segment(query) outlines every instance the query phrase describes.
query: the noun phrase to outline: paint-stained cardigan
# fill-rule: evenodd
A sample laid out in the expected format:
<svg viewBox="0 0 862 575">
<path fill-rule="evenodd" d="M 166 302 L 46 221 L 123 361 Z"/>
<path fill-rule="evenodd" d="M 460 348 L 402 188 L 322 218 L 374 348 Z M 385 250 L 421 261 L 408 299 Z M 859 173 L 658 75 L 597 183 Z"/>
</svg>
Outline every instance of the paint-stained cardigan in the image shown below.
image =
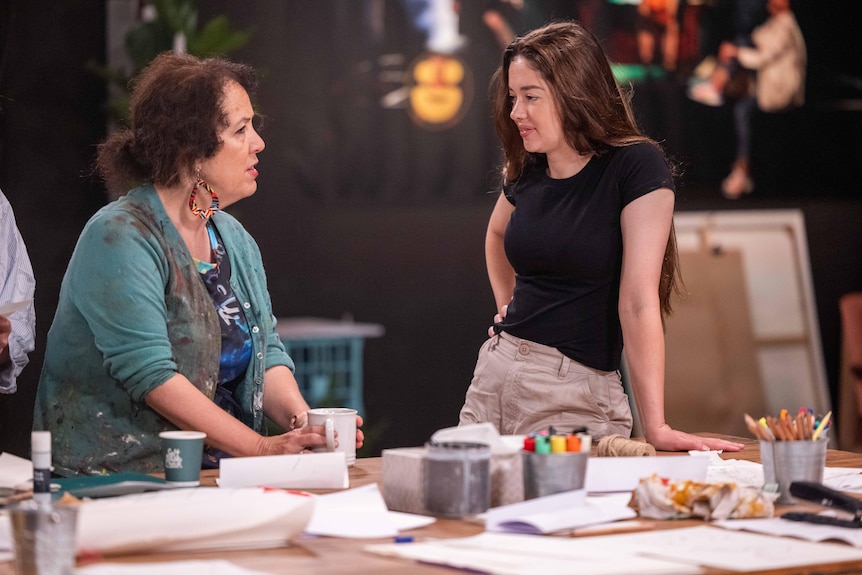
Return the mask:
<svg viewBox="0 0 862 575">
<path fill-rule="evenodd" d="M 63 279 L 57 311 L 49 333 L 34 413 L 34 429 L 52 431 L 54 469 L 62 475 L 126 471 L 151 473 L 163 471 L 158 432 L 176 427 L 147 406 L 144 399 L 149 392 L 180 372 L 212 400 L 217 383 L 221 334 L 216 312 L 185 243 L 167 215 L 154 187 L 146 186 L 134 190 L 98 211 L 85 226 Z M 263 432 L 264 371 L 277 364 L 295 368 L 275 331 L 275 323 L 260 252 L 254 240 L 233 216 L 219 211 L 212 217 L 231 259 L 231 285 L 247 318 L 253 345 L 252 361 L 235 394 L 242 407 L 242 422 L 257 431 Z"/>
</svg>

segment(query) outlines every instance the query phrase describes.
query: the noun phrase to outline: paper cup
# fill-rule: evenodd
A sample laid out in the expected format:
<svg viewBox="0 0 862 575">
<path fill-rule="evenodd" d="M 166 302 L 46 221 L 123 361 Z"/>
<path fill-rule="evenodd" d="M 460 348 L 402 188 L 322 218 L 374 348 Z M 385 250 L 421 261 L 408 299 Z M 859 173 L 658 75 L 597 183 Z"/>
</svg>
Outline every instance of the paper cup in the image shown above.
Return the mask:
<svg viewBox="0 0 862 575">
<path fill-rule="evenodd" d="M 200 475 L 204 442 L 206 436 L 205 432 L 177 430 L 161 432 L 159 435 L 163 443 L 165 478 L 167 482 L 180 486 L 197 486 L 200 482 Z"/>
</svg>

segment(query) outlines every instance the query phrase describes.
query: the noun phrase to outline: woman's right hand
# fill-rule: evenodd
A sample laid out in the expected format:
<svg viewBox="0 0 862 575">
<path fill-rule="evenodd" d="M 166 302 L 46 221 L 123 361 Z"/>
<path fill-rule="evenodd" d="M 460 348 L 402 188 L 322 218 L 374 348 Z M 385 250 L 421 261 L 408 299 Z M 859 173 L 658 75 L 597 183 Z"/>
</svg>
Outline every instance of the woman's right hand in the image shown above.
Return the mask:
<svg viewBox="0 0 862 575">
<path fill-rule="evenodd" d="M 505 318 L 507 313 L 508 304 L 504 304 L 500 309 L 500 312 L 494 316 L 494 324 L 502 322 Z M 496 334 L 494 330 L 494 326 L 493 325 L 488 328 L 488 337 L 494 337 Z"/>
<path fill-rule="evenodd" d="M 326 441 L 325 428 L 322 426 L 307 425 L 300 428 L 289 431 L 279 435 L 274 436 L 262 437 L 260 455 L 274 455 L 295 454 L 321 446 L 326 446 Z"/>
</svg>

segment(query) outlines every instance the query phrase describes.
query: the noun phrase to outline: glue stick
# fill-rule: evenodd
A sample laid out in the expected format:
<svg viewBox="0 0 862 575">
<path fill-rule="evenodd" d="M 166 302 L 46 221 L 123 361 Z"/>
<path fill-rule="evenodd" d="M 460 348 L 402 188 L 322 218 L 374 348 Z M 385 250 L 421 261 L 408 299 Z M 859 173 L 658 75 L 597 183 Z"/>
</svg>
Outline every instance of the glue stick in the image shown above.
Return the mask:
<svg viewBox="0 0 862 575">
<path fill-rule="evenodd" d="M 51 431 L 33 431 L 31 435 L 31 456 L 33 468 L 33 499 L 40 504 L 50 504 L 51 500 L 51 494 L 50 490 L 51 480 L 52 453 L 51 444 Z"/>
</svg>

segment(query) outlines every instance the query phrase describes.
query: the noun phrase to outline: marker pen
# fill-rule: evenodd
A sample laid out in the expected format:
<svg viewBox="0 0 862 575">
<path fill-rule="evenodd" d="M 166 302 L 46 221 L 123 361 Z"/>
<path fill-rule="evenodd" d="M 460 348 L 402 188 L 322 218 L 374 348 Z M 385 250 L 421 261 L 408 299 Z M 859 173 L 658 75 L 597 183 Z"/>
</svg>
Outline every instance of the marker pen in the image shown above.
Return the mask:
<svg viewBox="0 0 862 575">
<path fill-rule="evenodd" d="M 550 438 L 550 443 L 551 453 L 565 453 L 567 449 L 566 446 L 566 437 L 562 435 L 552 435 Z"/>
<path fill-rule="evenodd" d="M 535 453 L 548 454 L 552 451 L 551 450 L 549 439 L 549 437 L 545 435 L 540 435 L 535 438 Z"/>
</svg>

